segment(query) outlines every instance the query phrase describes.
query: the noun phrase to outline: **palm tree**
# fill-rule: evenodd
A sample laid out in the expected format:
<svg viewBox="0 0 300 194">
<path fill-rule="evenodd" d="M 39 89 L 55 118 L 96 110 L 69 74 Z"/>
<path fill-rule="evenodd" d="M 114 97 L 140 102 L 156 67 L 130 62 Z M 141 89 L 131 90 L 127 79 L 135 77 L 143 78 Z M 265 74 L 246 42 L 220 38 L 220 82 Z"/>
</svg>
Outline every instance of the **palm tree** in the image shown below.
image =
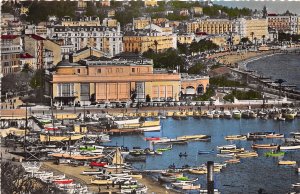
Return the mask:
<svg viewBox="0 0 300 194">
<path fill-rule="evenodd" d="M 262 35 L 263 43 L 264 45 L 265 36 L 266 35 Z"/>
<path fill-rule="evenodd" d="M 256 46 L 257 42 L 257 37 L 254 37 L 254 43 Z"/>
<path fill-rule="evenodd" d="M 252 38 L 252 42 L 253 44 L 254 36 L 254 32 L 251 32 L 250 34 Z"/>
<path fill-rule="evenodd" d="M 154 40 L 154 44 L 156 49 L 156 54 L 157 52 L 158 43 L 157 40 Z"/>
</svg>

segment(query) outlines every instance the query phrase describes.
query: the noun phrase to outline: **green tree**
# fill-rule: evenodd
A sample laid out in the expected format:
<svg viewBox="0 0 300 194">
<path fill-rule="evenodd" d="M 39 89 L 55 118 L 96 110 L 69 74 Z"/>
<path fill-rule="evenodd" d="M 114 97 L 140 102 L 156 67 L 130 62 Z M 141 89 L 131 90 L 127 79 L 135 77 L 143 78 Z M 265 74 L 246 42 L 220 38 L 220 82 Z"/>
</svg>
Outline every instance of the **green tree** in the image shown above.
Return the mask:
<svg viewBox="0 0 300 194">
<path fill-rule="evenodd" d="M 150 95 L 148 93 L 146 96 L 146 102 L 150 102 L 151 100 Z"/>
<path fill-rule="evenodd" d="M 94 7 L 93 2 L 87 2 L 86 12 L 85 15 L 88 16 L 97 16 L 98 14 L 97 15 L 97 10 L 95 6 Z"/>
<path fill-rule="evenodd" d="M 191 74 L 199 74 L 205 70 L 206 68 L 206 66 L 204 64 L 198 63 L 188 69 L 188 73 Z"/>
</svg>

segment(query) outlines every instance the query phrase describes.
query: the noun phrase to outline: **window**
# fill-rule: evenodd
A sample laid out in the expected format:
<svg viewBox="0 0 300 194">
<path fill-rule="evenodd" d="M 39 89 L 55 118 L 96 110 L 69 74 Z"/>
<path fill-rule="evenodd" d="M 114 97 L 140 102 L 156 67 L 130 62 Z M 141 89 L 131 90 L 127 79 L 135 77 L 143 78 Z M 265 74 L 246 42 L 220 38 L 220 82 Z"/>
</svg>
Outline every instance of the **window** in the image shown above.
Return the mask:
<svg viewBox="0 0 300 194">
<path fill-rule="evenodd" d="M 80 74 L 80 69 L 77 69 L 77 73 Z"/>
<path fill-rule="evenodd" d="M 135 68 L 132 68 L 132 72 L 134 73 L 135 72 Z"/>
<path fill-rule="evenodd" d="M 96 71 L 100 74 L 101 73 L 101 69 L 99 69 Z"/>
</svg>

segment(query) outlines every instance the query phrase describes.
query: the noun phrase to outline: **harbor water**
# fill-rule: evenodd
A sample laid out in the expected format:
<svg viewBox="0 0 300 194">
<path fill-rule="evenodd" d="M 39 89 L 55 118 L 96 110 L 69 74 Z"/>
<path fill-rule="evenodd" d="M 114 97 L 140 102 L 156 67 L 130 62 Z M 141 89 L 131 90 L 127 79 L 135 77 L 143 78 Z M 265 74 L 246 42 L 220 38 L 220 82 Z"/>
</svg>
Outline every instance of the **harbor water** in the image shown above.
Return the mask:
<svg viewBox="0 0 300 194">
<path fill-rule="evenodd" d="M 247 69 L 257 71 L 258 74 L 263 75 L 269 77 L 273 80 L 279 79 L 283 79 L 287 81 L 287 82 L 283 84 L 296 85 L 296 89 L 300 91 L 300 57 L 299 53 L 295 54 L 295 53 L 291 54 L 278 54 L 265 57 L 261 57 L 260 59 L 251 61 L 247 65 Z"/>
<path fill-rule="evenodd" d="M 157 170 L 155 169 L 167 169 L 173 162 L 177 168 L 187 165 L 192 166 L 198 166 L 211 160 L 215 162 L 222 162 L 229 159 L 217 157 L 216 154 L 216 147 L 220 145 L 235 144 L 239 147 L 243 147 L 247 150 L 251 150 L 252 141 L 238 140 L 240 141 L 226 141 L 223 137 L 230 135 L 247 134 L 248 132 L 271 131 L 278 133 L 283 133 L 286 137 L 290 137 L 290 132 L 300 131 L 300 120 L 296 119 L 292 121 L 279 121 L 256 119 L 245 119 L 237 120 L 233 119 L 229 120 L 223 119 L 199 119 L 189 118 L 186 120 L 175 120 L 171 118 L 161 120 L 162 128 L 160 132 L 148 132 L 143 135 L 117 136 L 111 137 L 111 142 L 105 144 L 110 145 L 126 146 L 130 149 L 136 146 L 143 148 L 149 148 L 149 143 L 143 139 L 146 137 L 162 137 L 175 138 L 180 136 L 189 135 L 202 134 L 211 136 L 211 142 L 192 141 L 181 145 L 173 145 L 172 150 L 165 152 L 161 155 L 147 156 L 146 162 L 133 163 L 137 169 Z M 300 177 L 296 172 L 295 167 L 278 166 L 278 158 L 268 158 L 264 156 L 264 150 L 258 150 L 259 157 L 241 159 L 241 163 L 235 164 L 228 164 L 221 173 L 214 173 L 215 187 L 223 193 L 258 193 L 259 188 L 268 193 L 286 193 L 292 190 L 291 184 L 300 182 Z M 283 158 L 285 160 L 294 160 L 300 162 L 300 151 L 288 151 Z M 206 187 L 206 175 L 187 175 L 190 177 L 199 178 L 200 187 Z M 284 142 L 279 139 L 265 139 L 262 141 L 257 141 L 257 143 L 276 143 L 281 144 Z M 198 155 L 198 150 L 210 150 L 215 149 L 213 154 Z M 189 155 L 186 157 L 179 157 L 179 152 L 183 153 L 185 152 Z M 159 148 L 166 147 L 166 145 L 155 145 L 154 148 Z"/>
</svg>

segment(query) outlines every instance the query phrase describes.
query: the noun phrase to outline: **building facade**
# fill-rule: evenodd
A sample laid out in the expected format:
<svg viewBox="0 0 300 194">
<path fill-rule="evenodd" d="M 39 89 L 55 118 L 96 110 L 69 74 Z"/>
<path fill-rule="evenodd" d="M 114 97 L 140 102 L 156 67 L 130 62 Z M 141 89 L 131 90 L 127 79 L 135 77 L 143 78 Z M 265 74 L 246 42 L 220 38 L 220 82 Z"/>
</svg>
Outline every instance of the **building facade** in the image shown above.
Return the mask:
<svg viewBox="0 0 300 194">
<path fill-rule="evenodd" d="M 143 29 L 151 23 L 151 18 L 149 17 L 141 17 L 137 18 L 133 18 L 133 24 L 132 26 L 133 30 L 139 30 Z"/>
<path fill-rule="evenodd" d="M 76 51 L 82 49 L 86 47 L 94 47 L 97 49 L 106 53 L 110 56 L 114 56 L 119 53 L 123 51 L 122 37 L 123 37 L 120 31 L 120 24 L 116 28 L 112 28 L 103 26 L 54 26 L 51 30 L 49 37 L 52 39 L 63 39 L 63 45 L 72 45 L 73 49 L 72 50 Z"/>
<path fill-rule="evenodd" d="M 22 52 L 21 43 L 21 37 L 16 35 L 1 35 L 1 65 L 2 75 L 4 76 L 8 74 L 19 72 L 21 70 L 20 65 L 20 53 Z"/>
<path fill-rule="evenodd" d="M 296 16 L 288 16 L 272 14 L 269 14 L 267 17 L 268 23 L 268 27 L 276 30 L 279 31 L 293 33 L 293 31 L 297 31 L 296 28 L 298 17 Z"/>
<path fill-rule="evenodd" d="M 254 42 L 255 37 L 256 39 L 257 40 L 262 40 L 263 37 L 265 37 L 265 41 L 267 39 L 269 35 L 268 30 L 268 23 L 267 19 L 250 19 L 240 18 L 236 20 L 235 19 L 234 25 L 235 33 L 237 33 L 241 38 L 248 37 L 250 41 Z"/>
<path fill-rule="evenodd" d="M 200 19 L 200 20 L 189 22 L 187 24 L 187 30 L 186 28 L 187 33 L 206 32 L 204 33 L 211 34 L 220 34 L 229 33 L 233 31 L 233 26 L 232 21 L 231 21 L 227 19 Z"/>
<path fill-rule="evenodd" d="M 172 34 L 173 35 L 164 35 L 166 36 L 146 33 L 135 33 L 133 34 L 125 34 L 123 38 L 123 41 L 124 51 L 127 52 L 142 53 L 147 51 L 151 49 L 158 52 L 163 52 L 168 49 L 171 48 L 177 49 L 177 36 Z"/>
<path fill-rule="evenodd" d="M 49 76 L 49 81 L 47 85 L 53 93 L 53 98 L 56 105 L 73 105 L 76 103 L 85 104 L 89 104 L 92 102 L 105 102 L 130 101 L 135 94 L 135 102 L 142 102 L 146 100 L 146 96 L 148 96 L 153 100 L 178 100 L 181 87 L 180 84 L 180 75 L 177 73 L 154 73 L 152 60 L 137 58 L 128 60 L 119 59 L 106 61 L 96 60 L 83 60 L 77 63 L 71 63 L 67 61 L 63 61 L 58 64 L 54 73 Z"/>
</svg>

